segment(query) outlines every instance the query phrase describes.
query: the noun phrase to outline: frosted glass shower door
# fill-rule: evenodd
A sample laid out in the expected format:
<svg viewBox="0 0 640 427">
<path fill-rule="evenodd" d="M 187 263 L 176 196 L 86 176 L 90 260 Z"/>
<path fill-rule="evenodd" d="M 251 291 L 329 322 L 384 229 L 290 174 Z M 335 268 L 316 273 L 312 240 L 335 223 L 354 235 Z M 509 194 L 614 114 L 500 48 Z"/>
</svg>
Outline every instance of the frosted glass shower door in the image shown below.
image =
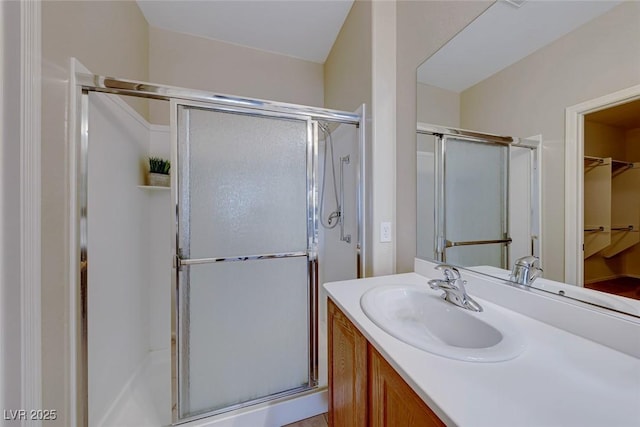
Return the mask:
<svg viewBox="0 0 640 427">
<path fill-rule="evenodd" d="M 174 365 L 177 375 L 174 385 L 174 400 L 177 393 L 177 418 L 182 420 L 199 415 L 225 411 L 314 387 L 313 354 L 314 349 L 311 301 L 314 287 L 313 269 L 313 184 L 312 180 L 313 148 L 310 121 L 290 117 L 276 117 L 254 112 L 222 111 L 200 106 L 177 105 L 178 230 L 177 257 L 178 272 L 176 290 L 178 310 L 176 324 L 178 352 Z"/>
<path fill-rule="evenodd" d="M 508 172 L 509 146 L 503 145 L 482 143 L 461 138 L 444 136 L 440 138 L 438 151 L 444 170 L 442 174 L 440 213 L 440 238 L 439 249 L 442 254 L 442 261 L 462 266 L 489 265 L 508 269 L 508 255 L 507 246 L 510 241 L 508 234 Z"/>
</svg>

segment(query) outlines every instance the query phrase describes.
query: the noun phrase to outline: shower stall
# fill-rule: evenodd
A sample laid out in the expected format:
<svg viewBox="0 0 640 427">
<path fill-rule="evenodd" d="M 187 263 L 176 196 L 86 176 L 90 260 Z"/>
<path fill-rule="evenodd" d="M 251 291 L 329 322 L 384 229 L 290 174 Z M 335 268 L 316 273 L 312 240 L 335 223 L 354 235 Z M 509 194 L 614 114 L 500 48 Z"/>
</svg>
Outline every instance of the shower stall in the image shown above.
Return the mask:
<svg viewBox="0 0 640 427">
<path fill-rule="evenodd" d="M 507 137 L 425 124 L 418 124 L 417 136 L 417 257 L 463 266 L 491 266 L 510 270 L 513 260 L 526 255 L 540 255 L 539 229 L 539 165 L 538 144 L 536 140 Z"/>
<path fill-rule="evenodd" d="M 353 279 L 364 270 L 364 175 L 366 152 L 362 122 L 364 107 L 354 113 L 272 102 L 76 73 L 74 87 L 77 130 L 73 136 L 77 225 L 74 234 L 78 286 L 72 297 L 76 311 L 76 352 L 77 424 L 86 426 L 201 425 L 281 425 L 326 411 L 326 337 L 320 287 L 324 281 Z M 123 95 L 163 100 L 170 105 L 170 126 L 149 125 L 121 100 Z M 171 157 L 171 187 L 164 189 L 144 185 L 144 163 L 152 154 Z"/>
</svg>

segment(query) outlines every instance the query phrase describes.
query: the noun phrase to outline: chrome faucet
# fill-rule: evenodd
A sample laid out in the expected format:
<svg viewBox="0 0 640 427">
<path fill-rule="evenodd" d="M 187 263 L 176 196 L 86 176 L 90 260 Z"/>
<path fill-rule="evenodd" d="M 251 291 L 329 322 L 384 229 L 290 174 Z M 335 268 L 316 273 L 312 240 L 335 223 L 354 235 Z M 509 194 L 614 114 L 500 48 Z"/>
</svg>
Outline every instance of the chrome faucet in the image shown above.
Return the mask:
<svg viewBox="0 0 640 427">
<path fill-rule="evenodd" d="M 543 271 L 541 267 L 539 258 L 534 256 L 526 256 L 516 260 L 511 274 L 509 280 L 517 283 L 521 285 L 530 286 L 536 278 L 540 276 Z"/>
<path fill-rule="evenodd" d="M 438 270 L 442 271 L 445 277 L 444 280 L 438 279 L 429 280 L 428 283 L 433 290 L 442 290 L 445 292 L 442 296 L 445 300 L 457 306 L 473 311 L 480 312 L 483 310 L 481 306 L 466 293 L 465 287 L 466 281 L 462 279 L 458 269 L 449 265 L 441 264 L 435 267 Z"/>
</svg>

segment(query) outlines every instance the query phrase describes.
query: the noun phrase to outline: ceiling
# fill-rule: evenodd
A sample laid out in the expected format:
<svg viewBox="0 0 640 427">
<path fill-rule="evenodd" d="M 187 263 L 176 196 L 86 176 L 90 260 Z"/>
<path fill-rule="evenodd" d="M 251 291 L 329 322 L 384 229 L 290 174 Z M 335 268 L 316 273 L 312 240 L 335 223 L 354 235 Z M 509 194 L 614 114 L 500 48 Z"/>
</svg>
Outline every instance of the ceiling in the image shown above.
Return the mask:
<svg viewBox="0 0 640 427">
<path fill-rule="evenodd" d="M 351 7 L 354 0 L 195 0 L 136 0 L 150 26 L 231 43 L 324 64 Z"/>
<path fill-rule="evenodd" d="M 506 1 L 498 1 L 494 4 L 418 68 L 418 81 L 459 93 L 472 86 L 556 40 L 621 3 L 617 0 L 584 1 L 550 0 L 526 0 L 518 7 Z"/>
</svg>

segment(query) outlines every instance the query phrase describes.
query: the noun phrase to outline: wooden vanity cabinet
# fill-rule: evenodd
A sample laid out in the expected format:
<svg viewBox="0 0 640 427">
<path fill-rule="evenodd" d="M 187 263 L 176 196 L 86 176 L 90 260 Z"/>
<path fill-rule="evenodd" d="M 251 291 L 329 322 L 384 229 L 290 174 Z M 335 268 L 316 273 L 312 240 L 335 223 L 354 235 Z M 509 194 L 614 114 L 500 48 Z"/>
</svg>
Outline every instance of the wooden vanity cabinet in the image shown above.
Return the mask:
<svg viewBox="0 0 640 427">
<path fill-rule="evenodd" d="M 329 392 L 329 426 L 360 427 L 368 426 L 367 405 L 367 340 L 330 299 L 328 305 L 328 360 L 329 368 L 328 372 Z"/>
<path fill-rule="evenodd" d="M 375 349 L 330 299 L 328 303 L 329 397 L 329 426 L 334 427 L 432 427 L 445 425 Z"/>
</svg>

